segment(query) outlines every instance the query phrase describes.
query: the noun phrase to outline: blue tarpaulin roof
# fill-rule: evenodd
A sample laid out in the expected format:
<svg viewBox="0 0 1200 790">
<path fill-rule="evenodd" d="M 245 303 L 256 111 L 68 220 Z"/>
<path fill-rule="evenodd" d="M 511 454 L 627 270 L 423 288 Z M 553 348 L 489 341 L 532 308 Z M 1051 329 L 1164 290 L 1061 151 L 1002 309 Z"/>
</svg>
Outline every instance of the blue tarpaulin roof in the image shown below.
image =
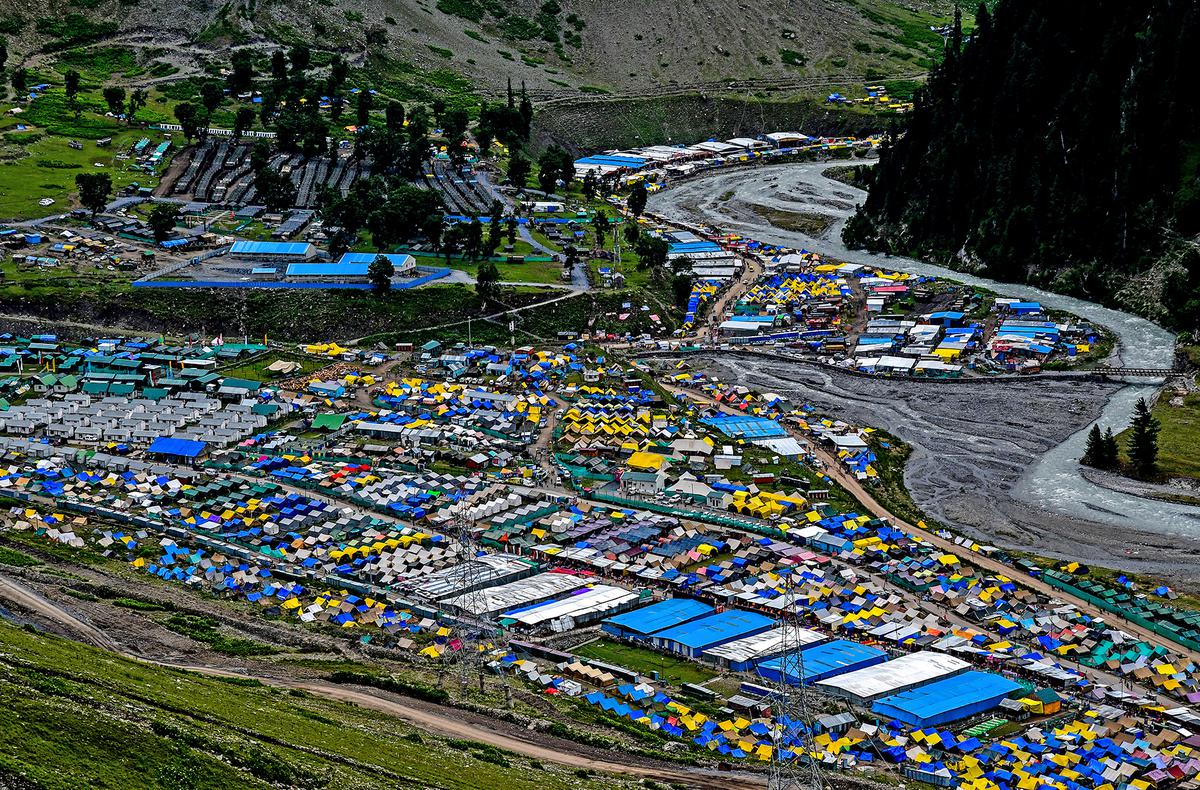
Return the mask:
<svg viewBox="0 0 1200 790">
<path fill-rule="evenodd" d="M 886 652 L 874 647 L 845 640 L 835 640 L 823 644 L 802 648 L 800 655 L 802 664 L 790 656 L 787 665 L 788 683 L 797 684 L 802 670 L 806 685 L 856 670 L 882 663 L 888 658 Z M 763 661 L 759 666 L 760 673 L 769 678 L 776 679 L 783 665 L 783 657 Z"/>
<path fill-rule="evenodd" d="M 683 598 L 670 599 L 607 619 L 603 623 L 613 625 L 623 630 L 644 634 L 651 634 L 710 613 L 714 610 L 710 605 L 695 600 Z"/>
<path fill-rule="evenodd" d="M 319 276 L 354 277 L 366 277 L 368 273 L 369 262 L 344 264 L 340 263 L 303 263 L 289 264 L 287 268 L 287 276 Z"/>
<path fill-rule="evenodd" d="M 276 255 L 285 256 L 291 255 L 300 256 L 306 255 L 312 246 L 308 243 L 294 242 L 248 241 L 238 240 L 232 246 L 230 252 L 234 254 Z"/>
<path fill-rule="evenodd" d="M 410 255 L 392 253 L 346 252 L 341 256 L 337 262 L 339 266 L 343 266 L 355 264 L 370 264 L 377 258 L 382 256 L 388 260 L 398 269 L 407 265 L 412 259 Z"/>
<path fill-rule="evenodd" d="M 202 454 L 207 446 L 206 442 L 195 440 L 179 439 L 167 437 L 159 437 L 152 442 L 147 451 L 154 454 L 171 455 L 188 458 L 195 458 Z"/>
<path fill-rule="evenodd" d="M 977 671 L 972 671 L 879 699 L 871 709 L 881 716 L 895 719 L 913 726 L 931 726 L 969 717 L 993 708 L 1002 700 L 1022 687 L 1017 683 L 995 674 Z"/>
<path fill-rule="evenodd" d="M 763 615 L 748 611 L 732 609 L 667 629 L 654 634 L 656 640 L 662 639 L 677 643 L 692 650 L 700 650 L 764 631 L 774 626 L 775 621 Z"/>
</svg>

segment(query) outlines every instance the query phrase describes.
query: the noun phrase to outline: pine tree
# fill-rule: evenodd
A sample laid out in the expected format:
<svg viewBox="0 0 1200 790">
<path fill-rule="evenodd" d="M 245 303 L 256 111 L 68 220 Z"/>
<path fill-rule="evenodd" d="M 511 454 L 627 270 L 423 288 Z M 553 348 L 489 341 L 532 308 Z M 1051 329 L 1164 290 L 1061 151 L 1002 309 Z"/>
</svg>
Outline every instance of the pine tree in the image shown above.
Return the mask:
<svg viewBox="0 0 1200 790">
<path fill-rule="evenodd" d="M 915 97 L 902 134 L 884 146 L 869 193 L 856 221 L 845 224 L 845 241 L 885 251 L 898 249 L 954 262 L 962 251 L 994 278 L 1054 283 L 1056 288 L 1092 298 L 1112 299 L 1116 288 L 1154 259 L 1188 246 L 1178 241 L 1200 234 L 1200 163 L 1177 154 L 1200 143 L 1200 105 L 1189 77 L 1200 63 L 1200 15 L 1195 4 L 1166 0 L 1104 4 L 1104 11 L 1082 17 L 1070 3 L 1005 0 L 978 7 L 974 32 L 966 42 L 957 11 L 941 60 Z M 1161 290 L 1162 314 L 1172 325 L 1189 329 L 1200 324 L 1200 254 L 1190 258 Z"/>
<path fill-rule="evenodd" d="M 1111 427 L 1108 427 L 1105 432 L 1103 441 L 1102 468 L 1109 469 L 1115 469 L 1119 464 L 1119 447 Z"/>
<path fill-rule="evenodd" d="M 1157 438 L 1160 427 L 1158 420 L 1152 415 L 1145 399 L 1141 398 L 1137 402 L 1132 422 L 1128 450 L 1132 468 L 1134 475 L 1142 479 L 1152 479 L 1158 474 L 1157 461 L 1158 451 Z"/>
<path fill-rule="evenodd" d="M 1084 454 L 1080 462 L 1084 465 L 1099 468 L 1104 468 L 1105 454 L 1104 438 L 1101 432 L 1098 424 L 1093 425 L 1088 435 Z"/>
<path fill-rule="evenodd" d="M 1100 425 L 1093 425 L 1092 430 L 1087 432 L 1087 447 L 1084 448 L 1084 456 L 1078 461 L 1085 466 L 1103 467 L 1104 455 L 1104 435 L 1100 431 Z"/>
</svg>

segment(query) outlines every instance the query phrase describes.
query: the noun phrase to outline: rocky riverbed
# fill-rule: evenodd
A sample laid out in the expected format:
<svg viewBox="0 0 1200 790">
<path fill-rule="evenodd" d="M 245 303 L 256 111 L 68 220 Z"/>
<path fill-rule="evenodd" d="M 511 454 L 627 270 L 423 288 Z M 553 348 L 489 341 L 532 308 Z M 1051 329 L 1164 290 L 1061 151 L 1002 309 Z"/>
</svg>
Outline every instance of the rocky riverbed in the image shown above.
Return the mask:
<svg viewBox="0 0 1200 790">
<path fill-rule="evenodd" d="M 714 374 L 758 389 L 783 392 L 850 421 L 883 427 L 914 447 L 904 478 L 915 502 L 934 518 L 985 543 L 1166 577 L 1181 586 L 1200 587 L 1200 508 L 1184 503 L 1152 500 L 1084 478 L 1078 463 L 1086 431 L 1095 422 L 1118 429 L 1127 423 L 1134 401 L 1156 389 L 1154 384 L 1035 379 L 999 381 L 969 385 L 858 377 L 794 363 L 739 356 L 712 362 Z M 1169 367 L 1174 353 L 1171 334 L 1144 319 L 1087 302 L 1030 287 L 993 282 L 913 260 L 869 254 L 845 248 L 840 239 L 841 226 L 865 193 L 821 175 L 827 164 L 798 164 L 734 169 L 690 181 L 651 196 L 650 210 L 669 218 L 715 226 L 769 242 L 818 251 L 836 258 L 951 278 L 989 288 L 997 293 L 1035 299 L 1104 325 L 1119 337 L 1113 361 L 1136 366 Z M 829 215 L 829 229 L 815 237 L 775 227 L 764 219 L 764 209 Z"/>
</svg>

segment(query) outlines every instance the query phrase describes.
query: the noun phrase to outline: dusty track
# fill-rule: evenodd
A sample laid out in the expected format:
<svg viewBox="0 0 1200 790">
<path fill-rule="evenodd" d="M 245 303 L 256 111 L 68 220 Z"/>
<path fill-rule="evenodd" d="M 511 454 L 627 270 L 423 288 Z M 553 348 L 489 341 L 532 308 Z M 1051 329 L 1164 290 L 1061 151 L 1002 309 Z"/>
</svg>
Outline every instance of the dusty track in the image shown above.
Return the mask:
<svg viewBox="0 0 1200 790">
<path fill-rule="evenodd" d="M 1188 650 L 1134 623 L 1122 620 L 1080 598 L 1052 587 L 1043 581 L 1029 576 L 994 558 L 968 549 L 898 517 L 879 502 L 856 478 L 849 474 L 839 460 L 825 448 L 815 444 L 793 427 L 788 426 L 788 430 L 795 438 L 810 445 L 824 466 L 824 472 L 853 496 L 875 517 L 887 519 L 894 526 L 913 537 L 929 542 L 948 553 L 955 554 L 981 569 L 1016 580 L 1020 585 L 1049 596 L 1070 602 L 1089 615 L 1112 622 L 1117 620 L 1122 629 L 1152 644 L 1162 645 L 1172 652 L 1183 654 L 1193 661 L 1200 661 L 1200 653 Z M 699 392 L 663 385 L 669 391 L 686 394 L 697 401 L 715 406 L 727 414 L 742 415 L 747 413 L 724 404 L 719 404 Z"/>
<path fill-rule="evenodd" d="M 351 704 L 398 718 L 423 730 L 447 736 L 478 741 L 531 758 L 575 768 L 673 783 L 702 790 L 738 790 L 765 787 L 765 781 L 747 775 L 705 773 L 678 768 L 621 763 L 586 756 L 568 751 L 570 743 L 531 732 L 527 739 L 467 721 L 465 716 L 452 710 L 441 710 L 404 701 L 402 697 L 319 681 L 271 677 L 206 665 L 180 664 L 155 660 L 131 652 L 121 647 L 100 630 L 78 618 L 59 604 L 46 598 L 17 581 L 0 575 L 0 598 L 65 627 L 83 641 L 135 661 L 171 669 L 183 670 L 212 677 L 250 678 L 273 687 L 302 690 L 327 699 Z"/>
</svg>

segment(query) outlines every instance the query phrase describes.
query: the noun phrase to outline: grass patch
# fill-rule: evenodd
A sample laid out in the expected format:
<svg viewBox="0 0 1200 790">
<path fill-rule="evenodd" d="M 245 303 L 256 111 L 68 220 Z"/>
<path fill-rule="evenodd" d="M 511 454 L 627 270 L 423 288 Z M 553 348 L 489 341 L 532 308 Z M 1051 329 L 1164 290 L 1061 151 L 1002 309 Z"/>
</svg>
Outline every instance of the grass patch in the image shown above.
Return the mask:
<svg viewBox="0 0 1200 790">
<path fill-rule="evenodd" d="M 1154 405 L 1152 412 L 1161 425 L 1158 441 L 1159 451 L 1158 463 L 1161 473 L 1166 476 L 1200 479 L 1200 455 L 1195 451 L 1200 444 L 1200 394 L 1190 394 L 1183 397 L 1181 405 L 1172 405 L 1173 395 L 1167 390 Z M 1131 431 L 1127 428 L 1117 435 L 1123 462 L 1128 463 L 1127 446 Z"/>
<path fill-rule="evenodd" d="M 0 564 L 16 567 L 32 567 L 43 564 L 41 560 L 19 551 L 5 547 L 0 546 Z"/>
<path fill-rule="evenodd" d="M 65 172 L 61 177 L 64 183 L 59 186 L 54 170 L 97 172 L 106 172 L 112 177 L 115 191 L 135 181 L 144 186 L 153 187 L 159 179 L 155 175 L 126 169 L 114 156 L 141 137 L 143 133 L 109 123 L 87 135 L 79 135 L 84 147 L 80 150 L 70 148 L 67 137 L 37 133 L 20 148 L 27 155 L 19 159 L 6 161 L 0 167 L 0 219 L 23 219 L 66 210 L 72 207 L 71 194 L 74 190 L 73 173 Z M 106 148 L 98 148 L 91 140 L 106 135 L 113 135 L 113 144 Z M 55 200 L 55 206 L 43 207 L 37 203 L 42 197 Z M 7 135 L 0 139 L 9 141 L 13 135 Z"/>
<path fill-rule="evenodd" d="M 834 220 L 832 216 L 816 213 L 787 211 L 759 205 L 754 205 L 753 210 L 775 227 L 789 231 L 796 232 L 815 237 L 821 237 L 832 225 Z"/>
<path fill-rule="evenodd" d="M 118 74 L 128 77 L 136 76 L 142 72 L 135 55 L 131 49 L 123 47 L 97 47 L 87 49 L 77 48 L 64 51 L 58 57 L 55 68 L 64 74 L 69 68 L 79 72 L 86 87 L 101 84 Z"/>
<path fill-rule="evenodd" d="M 579 648 L 575 652 L 578 656 L 618 665 L 649 677 L 651 671 L 657 671 L 664 681 L 676 684 L 689 683 L 698 684 L 706 682 L 717 676 L 716 671 L 682 658 L 667 655 L 651 650 L 607 639 L 602 639 Z"/>
<path fill-rule="evenodd" d="M 109 21 L 93 22 L 80 13 L 71 13 L 63 17 L 43 17 L 36 20 L 35 29 L 40 34 L 52 37 L 54 39 L 45 45 L 46 51 L 55 51 L 96 41 L 116 33 L 118 29 L 117 23 Z"/>
<path fill-rule="evenodd" d="M 207 644 L 216 652 L 228 655 L 241 656 L 269 655 L 278 652 L 274 647 L 238 637 L 230 637 L 219 632 L 219 621 L 203 615 L 182 613 L 173 615 L 161 623 L 168 629 L 197 641 Z"/>
<path fill-rule="evenodd" d="M 119 597 L 112 601 L 113 605 L 138 611 L 149 612 L 154 612 L 167 611 L 174 608 L 158 603 L 140 599 L 125 597 Z"/>
<path fill-rule="evenodd" d="M 277 361 L 283 360 L 296 362 L 300 365 L 300 369 L 289 376 L 304 375 L 311 373 L 326 365 L 327 361 L 301 355 L 275 352 L 270 352 L 254 360 L 220 372 L 224 376 L 254 380 L 262 382 L 269 381 L 273 375 L 266 370 L 270 365 Z"/>
<path fill-rule="evenodd" d="M 804 67 L 807 63 L 807 57 L 801 52 L 785 48 L 779 50 L 780 61 L 786 65 L 797 67 Z"/>
<path fill-rule="evenodd" d="M 913 499 L 904 482 L 904 466 L 911 453 L 911 447 L 895 437 L 878 429 L 870 438 L 868 443 L 877 456 L 875 467 L 879 474 L 878 484 L 868 489 L 872 496 L 887 510 L 906 522 L 914 525 L 923 520 L 931 530 L 940 528 L 938 524 L 927 517 Z"/>
<path fill-rule="evenodd" d="M 454 750 L 436 736 L 408 737 L 414 729 L 388 716 L 307 694 L 293 695 L 248 679 L 218 679 L 133 662 L 77 643 L 0 624 L 0 773 L 22 776 L 27 784 L 45 790 L 166 786 L 200 789 L 292 787 L 308 788 L 435 787 L 458 790 L 486 787 L 498 790 L 566 790 L 579 785 L 569 771 L 555 767 L 531 775 L 521 758 L 482 746 Z M 617 787 L 618 783 L 595 775 L 591 781 L 599 788 Z M 512 765 L 497 763 L 493 750 Z"/>
<path fill-rule="evenodd" d="M 368 686 L 433 703 L 444 704 L 450 700 L 449 693 L 443 689 L 436 688 L 422 683 L 387 676 L 338 670 L 329 675 L 329 681 L 336 683 Z"/>
</svg>

